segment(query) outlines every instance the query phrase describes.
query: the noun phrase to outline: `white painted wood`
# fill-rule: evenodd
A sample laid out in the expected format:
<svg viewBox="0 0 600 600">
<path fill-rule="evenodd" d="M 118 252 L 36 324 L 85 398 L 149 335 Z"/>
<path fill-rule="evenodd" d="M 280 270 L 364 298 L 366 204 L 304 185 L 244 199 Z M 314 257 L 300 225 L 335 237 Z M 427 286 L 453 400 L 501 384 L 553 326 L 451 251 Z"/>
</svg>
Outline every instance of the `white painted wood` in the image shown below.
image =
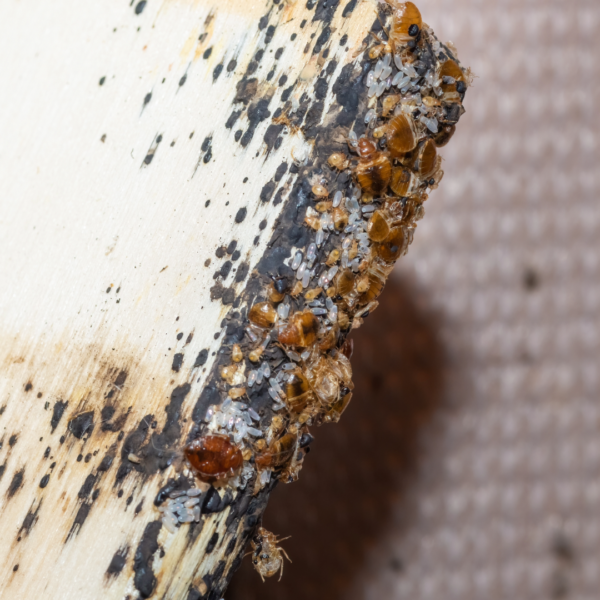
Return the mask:
<svg viewBox="0 0 600 600">
<path fill-rule="evenodd" d="M 325 60 L 311 50 L 323 27 L 302 2 L 149 0 L 139 15 L 127 1 L 85 2 L 73 0 L 4 0 L 0 17 L 0 407 L 2 477 L 0 481 L 0 597 L 9 599 L 41 597 L 52 600 L 137 598 L 131 563 L 146 524 L 158 518 L 152 501 L 164 477 L 124 480 L 122 498 L 114 487 L 115 465 L 104 474 L 97 471 L 103 457 L 118 440 L 118 432 L 102 431 L 100 410 L 109 391 L 115 395 L 116 418 L 128 414 L 125 429 L 152 413 L 162 426 L 165 405 L 174 386 L 188 382 L 193 386 L 182 409 L 188 418 L 212 362 L 193 370 L 194 359 L 203 347 L 215 352 L 221 341 L 213 338 L 227 309 L 210 299 L 217 247 L 237 239 L 241 256 L 234 266 L 246 261 L 253 267 L 263 251 L 278 211 L 258 197 L 279 164 L 305 152 L 303 133 L 288 131 L 280 148 L 267 155 L 263 137 L 271 119 L 260 123 L 246 149 L 234 140 L 235 130 L 248 128 L 246 115 L 230 130 L 225 127 L 240 80 L 258 49 L 266 53 L 256 72 L 260 95 L 272 92 L 271 113 L 280 103 L 282 74 L 291 83 L 300 78 L 294 97 L 311 90 Z M 198 540 L 190 550 L 183 530 L 169 537 L 163 528 L 159 541 L 167 553 L 153 565 L 158 581 L 153 598 L 185 599 L 207 540 Z M 363 1 L 347 19 L 339 7 L 331 24 L 330 55 L 342 66 L 352 59 L 375 15 L 375 2 Z M 66 430 L 69 419 L 94 409 L 94 431 L 87 441 L 78 439 Z M 72 524 L 88 498 L 77 496 L 90 473 L 98 477 L 93 487 L 99 494 L 81 528 Z M 117 548 L 128 549 L 126 566 L 117 578 L 105 574 Z M 276 29 L 269 45 L 257 22 L 270 11 Z M 50 427 L 53 408 L 57 401 L 69 403 L 54 433 Z M 227 516 L 227 510 L 205 526 L 202 538 L 214 531 Z M 175 352 L 184 352 L 183 366 L 177 374 L 170 369 Z M 203 141 L 211 135 L 212 159 L 204 164 Z M 121 369 L 129 373 L 121 390 L 112 383 Z M 263 218 L 268 223 L 256 246 L 252 244 Z M 238 225 L 234 216 L 244 207 L 248 216 Z M 219 63 L 225 67 L 215 82 L 212 74 Z M 143 162 L 151 149 L 156 149 L 150 165 Z M 226 68 L 233 58 L 238 64 L 231 73 Z M 273 58 L 278 47 L 284 49 L 280 60 Z M 234 285 L 235 270 L 224 283 Z M 347 33 L 347 46 L 338 42 Z"/>
</svg>

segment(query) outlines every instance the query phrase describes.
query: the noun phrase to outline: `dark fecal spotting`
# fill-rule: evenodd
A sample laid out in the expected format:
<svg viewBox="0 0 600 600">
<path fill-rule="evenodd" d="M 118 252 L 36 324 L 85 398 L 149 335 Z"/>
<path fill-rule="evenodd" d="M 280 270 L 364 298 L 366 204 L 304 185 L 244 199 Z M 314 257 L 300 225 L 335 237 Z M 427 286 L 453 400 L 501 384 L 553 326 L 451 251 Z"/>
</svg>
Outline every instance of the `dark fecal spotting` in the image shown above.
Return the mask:
<svg viewBox="0 0 600 600">
<path fill-rule="evenodd" d="M 183 338 L 184 334 L 185 333 L 181 332 L 177 334 L 176 338 L 177 340 L 181 340 Z"/>
<path fill-rule="evenodd" d="M 213 48 L 211 46 L 204 51 L 203 56 L 204 59 L 208 59 L 211 56 Z"/>
<path fill-rule="evenodd" d="M 9 447 L 13 447 L 17 442 L 18 438 L 18 434 L 14 434 L 12 435 L 11 435 L 8 441 L 8 443 Z"/>
<path fill-rule="evenodd" d="M 238 224 L 242 223 L 245 219 L 247 215 L 247 208 L 245 207 L 241 207 L 237 212 L 235 218 L 235 222 Z"/>
<path fill-rule="evenodd" d="M 25 517 L 21 526 L 18 532 L 18 540 L 21 540 L 22 535 L 28 536 L 33 528 L 37 522 L 39 518 L 39 514 L 42 504 L 42 499 L 38 503 L 37 508 L 34 509 L 35 502 L 33 502 Z"/>
<path fill-rule="evenodd" d="M 307 22 L 307 20 L 305 19 L 303 19 L 300 24 L 300 28 L 304 28 Z"/>
<path fill-rule="evenodd" d="M 51 426 L 51 432 L 53 433 L 58 425 L 68 405 L 68 401 L 59 401 L 54 404 L 52 417 L 50 422 Z"/>
<path fill-rule="evenodd" d="M 149 165 L 152 161 L 154 156 L 154 151 L 151 151 L 145 156 L 144 161 L 143 161 L 145 165 Z"/>
<path fill-rule="evenodd" d="M 238 268 L 236 273 L 235 280 L 236 283 L 242 282 L 246 277 L 248 273 L 249 269 L 249 267 L 248 263 L 241 263 Z"/>
<path fill-rule="evenodd" d="M 345 34 L 341 37 L 340 42 L 340 46 L 344 46 L 347 43 L 348 39 L 348 34 Z M 352 3 L 352 0 L 351 1 Z"/>
<path fill-rule="evenodd" d="M 356 6 L 357 2 L 357 0 L 350 0 L 346 5 L 342 13 L 342 17 L 346 18 L 347 17 L 353 12 Z"/>
<path fill-rule="evenodd" d="M 65 542 L 67 542 L 75 535 L 77 535 L 81 528 L 84 524 L 88 516 L 91 509 L 92 503 L 83 502 L 80 506 L 66 539 Z"/>
<path fill-rule="evenodd" d="M 264 218 L 259 224 L 259 228 L 261 231 L 265 229 L 267 225 L 267 222 Z"/>
<path fill-rule="evenodd" d="M 237 130 L 234 135 L 234 138 L 236 142 L 238 142 L 242 136 L 243 132 L 242 130 Z"/>
<path fill-rule="evenodd" d="M 276 188 L 276 183 L 273 181 L 268 181 L 263 187 L 260 193 L 260 198 L 262 202 L 267 202 L 271 199 Z"/>
<path fill-rule="evenodd" d="M 265 15 L 259 19 L 258 28 L 260 30 L 262 30 L 266 28 L 268 24 L 269 19 L 269 15 L 267 14 Z"/>
<path fill-rule="evenodd" d="M 284 51 L 284 49 L 283 47 L 279 47 L 275 53 L 275 60 L 279 60 L 279 59 L 282 55 Z"/>
<path fill-rule="evenodd" d="M 281 76 L 278 81 L 278 85 L 281 87 L 285 85 L 287 83 L 288 79 L 287 74 L 286 76 L 285 74 Z"/>
<path fill-rule="evenodd" d="M 209 267 L 211 263 L 211 258 L 209 258 L 205 260 L 204 265 L 205 267 Z"/>
<path fill-rule="evenodd" d="M 264 40 L 267 45 L 271 42 L 274 36 L 276 28 L 274 25 L 269 25 L 266 32 L 265 36 L 265 40 Z"/>
<path fill-rule="evenodd" d="M 226 253 L 229 255 L 233 254 L 237 247 L 237 240 L 232 240 L 228 245 L 226 249 Z"/>
<path fill-rule="evenodd" d="M 205 203 L 205 207 L 207 208 L 210 204 L 211 201 L 209 200 L 208 199 Z"/>
<path fill-rule="evenodd" d="M 194 368 L 202 366 L 207 362 L 208 354 L 208 349 L 204 349 L 199 352 L 199 353 L 194 363 Z"/>
<path fill-rule="evenodd" d="M 186 339 L 185 345 L 189 344 L 192 340 L 194 335 L 193 332 L 191 332 Z"/>
<path fill-rule="evenodd" d="M 147 524 L 140 542 L 135 552 L 133 568 L 134 572 L 134 584 L 139 593 L 141 598 L 149 598 L 152 594 L 156 585 L 157 581 L 152 568 L 153 557 L 159 547 L 157 539 L 162 525 L 160 521 L 155 521 Z"/>
<path fill-rule="evenodd" d="M 211 537 L 207 545 L 205 552 L 208 554 L 212 553 L 218 542 L 219 538 L 219 535 L 216 531 Z"/>
<path fill-rule="evenodd" d="M 40 488 L 45 488 L 49 482 L 50 476 L 48 473 L 41 478 L 39 485 Z"/>
<path fill-rule="evenodd" d="M 282 102 L 284 102 L 288 101 L 289 97 L 293 91 L 295 85 L 291 85 L 282 92 L 281 98 Z"/>
<path fill-rule="evenodd" d="M 143 103 L 144 108 L 149 102 L 150 102 L 152 97 L 152 93 L 150 92 L 149 94 L 148 92 L 144 98 Z"/>
<path fill-rule="evenodd" d="M 105 76 L 104 76 L 100 78 L 99 82 L 99 86 L 100 86 L 104 85 L 106 78 Z"/>
<path fill-rule="evenodd" d="M 78 497 L 81 499 L 87 498 L 91 493 L 96 482 L 97 476 L 93 474 L 89 474 L 83 484 L 78 493 Z"/>
<path fill-rule="evenodd" d="M 15 564 L 13 567 L 13 572 L 17 572 L 19 568 L 19 564 Z"/>
<path fill-rule="evenodd" d="M 213 82 L 217 82 L 216 81 L 220 75 L 223 69 L 223 64 L 221 63 L 214 68 L 213 73 Z"/>
<path fill-rule="evenodd" d="M 260 238 L 259 236 L 255 236 L 254 241 L 253 239 L 253 244 L 254 246 L 258 246 L 258 245 Z"/>
<path fill-rule="evenodd" d="M 173 358 L 171 369 L 175 372 L 179 372 L 181 368 L 183 361 L 184 355 L 181 353 L 176 353 Z"/>
<path fill-rule="evenodd" d="M 235 59 L 231 59 L 226 68 L 227 72 L 231 72 L 234 71 L 237 65 L 237 61 Z"/>
<path fill-rule="evenodd" d="M 294 41 L 296 39 L 297 35 L 298 34 L 294 33 L 291 36 L 291 41 Z"/>
<path fill-rule="evenodd" d="M 25 391 L 25 392 L 29 392 L 32 388 L 33 390 L 33 384 L 31 382 L 27 382 L 24 387 Z"/>
<path fill-rule="evenodd" d="M 317 54 L 320 53 L 324 45 L 328 42 L 331 35 L 331 29 L 327 24 L 317 39 L 315 46 L 313 50 L 313 54 Z"/>
<path fill-rule="evenodd" d="M 81 439 L 87 434 L 91 434 L 94 427 L 94 411 L 87 411 L 71 419 L 68 424 L 68 429 L 73 435 L 79 439 Z"/>
<path fill-rule="evenodd" d="M 269 81 L 274 77 L 275 71 L 273 68 L 267 75 L 266 80 Z"/>
<path fill-rule="evenodd" d="M 179 87 L 183 86 L 185 83 L 187 79 L 187 74 L 185 74 L 180 78 L 179 83 Z"/>
<path fill-rule="evenodd" d="M 15 473 L 7 490 L 6 495 L 9 499 L 13 497 L 16 494 L 23 484 L 24 479 L 25 467 L 23 467 Z"/>
<path fill-rule="evenodd" d="M 119 548 L 112 558 L 107 569 L 105 574 L 107 578 L 114 577 L 116 578 L 120 574 L 124 567 L 126 563 L 127 556 L 129 552 L 129 546 L 124 546 L 126 547 Z"/>
<path fill-rule="evenodd" d="M 225 125 L 227 129 L 232 129 L 238 119 L 242 113 L 242 110 L 234 110 L 228 118 Z"/>
<path fill-rule="evenodd" d="M 134 514 L 136 515 L 138 514 L 142 511 L 143 505 L 143 498 L 134 509 Z"/>
<path fill-rule="evenodd" d="M 147 3 L 147 1 L 146 0 L 142 0 L 136 4 L 135 9 L 135 14 L 138 15 L 142 13 Z"/>
<path fill-rule="evenodd" d="M 37 396 L 38 399 L 42 397 L 43 395 L 43 393 L 41 392 L 39 392 L 38 391 Z"/>
<path fill-rule="evenodd" d="M 232 253 L 232 258 L 230 259 L 234 262 L 238 260 L 241 256 L 241 254 L 239 250 L 237 250 Z"/>
</svg>

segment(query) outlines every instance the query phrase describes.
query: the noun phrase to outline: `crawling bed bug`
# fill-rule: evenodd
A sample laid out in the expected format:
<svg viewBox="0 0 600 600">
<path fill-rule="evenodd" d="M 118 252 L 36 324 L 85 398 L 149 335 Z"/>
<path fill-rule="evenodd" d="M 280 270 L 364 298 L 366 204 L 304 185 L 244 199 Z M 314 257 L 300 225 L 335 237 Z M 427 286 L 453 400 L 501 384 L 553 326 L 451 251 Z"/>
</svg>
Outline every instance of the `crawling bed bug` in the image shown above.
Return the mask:
<svg viewBox="0 0 600 600">
<path fill-rule="evenodd" d="M 255 463 L 258 468 L 268 468 L 275 469 L 284 465 L 292 458 L 296 450 L 298 439 L 297 432 L 291 432 L 289 431 L 272 442 L 268 446 L 264 440 L 258 440 L 256 444 L 257 452 L 255 459 Z"/>
<path fill-rule="evenodd" d="M 248 314 L 248 318 L 250 322 L 259 327 L 267 329 L 272 327 L 278 319 L 277 312 L 269 302 L 261 302 L 253 305 Z"/>
<path fill-rule="evenodd" d="M 279 342 L 286 345 L 295 346 L 301 348 L 305 348 L 310 346 L 316 342 L 319 325 L 319 321 L 312 312 L 308 311 L 295 313 L 289 323 L 279 329 L 278 338 Z"/>
<path fill-rule="evenodd" d="M 418 140 L 416 131 L 413 120 L 405 114 L 401 113 L 390 120 L 387 126 L 387 148 L 393 158 L 401 158 L 407 153 L 412 151 L 417 145 Z"/>
<path fill-rule="evenodd" d="M 392 17 L 392 24 L 389 36 L 394 45 L 403 45 L 417 37 L 422 27 L 422 18 L 420 12 L 413 2 L 399 2 L 396 0 L 386 0 L 393 10 Z"/>
<path fill-rule="evenodd" d="M 264 582 L 264 578 L 273 576 L 280 570 L 280 580 L 283 573 L 284 562 L 283 557 L 287 558 L 291 563 L 291 560 L 283 548 L 281 548 L 278 544 L 288 538 L 280 539 L 274 534 L 262 527 L 259 527 L 257 533 L 251 541 L 252 551 L 252 563 Z"/>
<path fill-rule="evenodd" d="M 193 470 L 201 480 L 210 483 L 223 479 L 228 479 L 236 475 L 243 463 L 243 458 L 241 450 L 231 442 L 227 436 L 218 434 L 205 436 L 190 443 L 184 450 L 184 454 Z"/>
<path fill-rule="evenodd" d="M 382 194 L 387 188 L 391 175 L 391 163 L 385 154 L 379 151 L 375 142 L 367 138 L 362 137 L 358 142 L 357 150 L 360 158 L 359 163 L 356 168 L 356 176 L 363 191 L 378 195 Z"/>
</svg>

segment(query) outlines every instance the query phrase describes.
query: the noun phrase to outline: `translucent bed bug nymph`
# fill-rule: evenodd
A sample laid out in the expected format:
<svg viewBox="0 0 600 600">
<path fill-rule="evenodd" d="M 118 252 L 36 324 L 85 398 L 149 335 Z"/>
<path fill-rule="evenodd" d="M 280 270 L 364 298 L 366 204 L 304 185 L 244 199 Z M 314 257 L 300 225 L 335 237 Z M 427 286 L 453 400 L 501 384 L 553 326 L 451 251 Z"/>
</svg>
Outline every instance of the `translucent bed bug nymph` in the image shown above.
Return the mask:
<svg viewBox="0 0 600 600">
<path fill-rule="evenodd" d="M 281 548 L 278 544 L 288 538 L 280 539 L 274 534 L 262 527 L 259 527 L 257 533 L 251 541 L 252 551 L 252 563 L 264 582 L 264 577 L 270 577 L 280 572 L 280 580 L 283 573 L 284 562 L 283 557 L 287 558 L 291 563 L 291 560 L 283 548 Z"/>
<path fill-rule="evenodd" d="M 193 441 L 184 449 L 184 455 L 195 473 L 203 482 L 212 483 L 218 480 L 224 480 L 234 477 L 242 467 L 243 459 L 241 450 L 229 440 L 228 436 L 217 434 L 212 434 Z"/>
</svg>

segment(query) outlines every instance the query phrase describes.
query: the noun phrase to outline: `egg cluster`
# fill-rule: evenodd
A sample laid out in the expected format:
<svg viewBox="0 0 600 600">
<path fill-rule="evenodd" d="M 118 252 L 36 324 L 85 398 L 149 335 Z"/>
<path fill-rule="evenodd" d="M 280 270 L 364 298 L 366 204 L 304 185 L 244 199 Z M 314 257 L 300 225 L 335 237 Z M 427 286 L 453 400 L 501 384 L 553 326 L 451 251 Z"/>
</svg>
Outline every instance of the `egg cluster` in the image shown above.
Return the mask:
<svg viewBox="0 0 600 600">
<path fill-rule="evenodd" d="M 437 150 L 448 142 L 463 111 L 462 101 L 471 78 L 468 70 L 461 67 L 452 48 L 439 42 L 413 3 L 388 0 L 390 32 L 382 31 L 356 62 L 356 70 L 362 73 L 364 116 L 347 131 L 344 150 L 330 153 L 323 168 L 307 171 L 312 201 L 305 214 L 304 225 L 310 232 L 306 246 L 293 248 L 285 263 L 285 275 L 275 275 L 247 308 L 244 341 L 231 346 L 231 362 L 220 366 L 222 400 L 208 409 L 201 435 L 183 450 L 195 476 L 207 483 L 221 483 L 241 489 L 250 484 L 258 491 L 273 478 L 287 482 L 296 480 L 312 438 L 308 428 L 339 420 L 352 397 L 351 341 L 346 338 L 378 304 L 377 299 L 397 259 L 407 251 L 430 191 L 438 186 L 443 174 Z M 249 403 L 255 388 L 267 385 L 269 404 L 256 410 Z M 278 358 L 273 359 L 270 349 L 278 350 Z"/>
</svg>

